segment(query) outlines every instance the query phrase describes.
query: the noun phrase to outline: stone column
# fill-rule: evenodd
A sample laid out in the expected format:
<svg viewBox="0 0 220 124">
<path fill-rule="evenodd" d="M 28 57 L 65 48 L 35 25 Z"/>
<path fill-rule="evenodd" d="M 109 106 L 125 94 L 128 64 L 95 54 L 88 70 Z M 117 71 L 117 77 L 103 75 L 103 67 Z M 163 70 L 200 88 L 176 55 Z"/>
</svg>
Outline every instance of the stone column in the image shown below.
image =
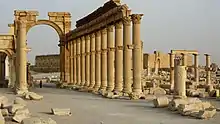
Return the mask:
<svg viewBox="0 0 220 124">
<path fill-rule="evenodd" d="M 114 86 L 114 73 L 115 75 L 114 71 L 115 65 L 114 67 L 115 53 L 115 45 L 113 37 L 114 39 L 114 27 L 115 26 L 111 25 L 109 27 L 108 25 L 107 34 L 107 43 L 108 51 L 107 55 L 108 53 L 107 57 L 108 55 L 107 60 L 107 82 L 108 80 L 107 87 L 107 91 L 111 92 L 112 90 L 113 92 Z"/>
<path fill-rule="evenodd" d="M 78 40 L 74 39 L 73 44 L 73 84 L 75 85 L 77 82 L 77 42 L 76 41 Z"/>
<path fill-rule="evenodd" d="M 211 73 L 210 69 L 211 61 L 210 55 L 206 54 L 205 53 L 206 61 L 206 84 L 209 85 L 211 84 Z"/>
<path fill-rule="evenodd" d="M 185 98 L 186 96 L 186 80 L 187 76 L 186 72 L 187 74 L 186 70 L 186 66 L 181 66 L 177 65 L 176 67 L 175 65 L 175 80 L 174 91 L 175 95 L 176 95 L 181 98 Z"/>
<path fill-rule="evenodd" d="M 84 86 L 85 82 L 85 38 L 83 35 L 81 38 L 81 86 Z"/>
<path fill-rule="evenodd" d="M 92 89 L 94 87 L 95 83 L 95 55 L 96 51 L 95 42 L 95 33 L 92 33 L 90 36 L 90 48 L 91 54 L 90 58 L 91 56 L 90 61 L 90 82 L 89 89 Z"/>
<path fill-rule="evenodd" d="M 194 54 L 194 80 L 196 83 L 197 85 L 199 82 L 199 63 L 198 60 L 199 62 L 198 58 L 198 54 Z"/>
<path fill-rule="evenodd" d="M 27 61 L 26 52 L 27 54 L 26 49 L 27 49 L 26 44 L 26 25 L 27 21 L 24 19 L 22 19 L 18 21 L 18 36 L 16 46 L 16 52 L 17 60 L 16 58 L 17 62 L 16 60 L 17 65 L 16 74 L 17 75 L 16 78 L 16 90 L 17 94 L 22 94 L 26 92 L 28 92 L 27 83 L 27 72 L 26 67 Z"/>
<path fill-rule="evenodd" d="M 182 62 L 183 66 L 186 66 L 187 68 L 187 54 L 186 53 L 182 53 Z"/>
<path fill-rule="evenodd" d="M 60 49 L 60 78 L 61 82 L 63 82 L 65 78 L 64 75 L 64 65 L 65 65 L 63 61 L 64 59 L 64 51 L 65 47 L 63 42 L 61 40 L 59 45 Z"/>
<path fill-rule="evenodd" d="M 175 89 L 174 88 L 174 59 L 175 55 L 173 53 L 169 53 L 170 57 L 170 80 L 171 90 Z"/>
<path fill-rule="evenodd" d="M 124 38 L 123 39 L 124 49 L 123 53 L 124 51 L 123 62 L 123 70 L 124 68 L 123 75 L 123 81 L 124 83 L 123 88 L 123 92 L 126 93 L 131 93 L 132 91 L 131 87 L 132 81 L 131 83 L 132 79 L 132 51 L 131 34 L 131 19 L 130 17 L 126 17 L 124 18 L 123 19 L 123 36 Z"/>
<path fill-rule="evenodd" d="M 91 75 L 90 70 L 90 35 L 87 35 L 86 38 L 86 47 L 85 45 L 86 51 L 86 82 L 84 86 L 87 87 L 89 87 L 90 83 L 90 73 Z"/>
<path fill-rule="evenodd" d="M 123 88 L 123 36 L 122 21 L 115 23 L 115 45 L 116 49 L 115 54 L 115 84 L 114 91 L 117 92 L 121 92 Z"/>
<path fill-rule="evenodd" d="M 73 80 L 73 69 L 74 71 L 73 67 L 74 63 L 73 65 L 73 55 L 74 57 L 73 53 L 73 49 L 74 45 L 73 47 L 73 41 L 71 41 L 70 44 L 70 82 L 72 85 L 74 81 Z"/>
<path fill-rule="evenodd" d="M 3 56 L 1 52 L 0 55 L 0 81 L 3 80 L 3 77 L 2 74 L 3 76 L 2 72 L 3 66 L 2 68 Z"/>
<path fill-rule="evenodd" d="M 77 85 L 80 86 L 81 82 L 81 55 L 80 50 L 81 52 L 80 48 L 81 50 L 81 45 L 80 47 L 81 42 L 80 38 L 77 38 L 77 43 L 76 47 L 77 53 L 77 67 L 76 65 L 77 69 Z"/>
<path fill-rule="evenodd" d="M 95 62 L 95 69 L 96 67 L 95 72 L 95 82 L 94 91 L 98 91 L 100 87 L 101 83 L 101 32 L 99 31 L 97 31 L 95 35 L 96 35 L 95 38 L 95 47 L 96 51 Z"/>
<path fill-rule="evenodd" d="M 10 73 L 11 83 L 9 85 L 10 88 L 14 88 L 15 87 L 16 79 L 16 68 L 15 63 L 16 63 L 15 59 L 15 55 L 12 55 L 10 59 L 10 68 L 11 66 Z"/>
<path fill-rule="evenodd" d="M 105 91 L 106 91 L 107 85 L 107 28 L 103 28 L 105 29 L 102 29 L 101 34 L 101 47 L 102 51 L 101 60 L 101 86 L 100 90 Z"/>
<path fill-rule="evenodd" d="M 138 94 L 142 92 L 141 83 L 141 73 L 142 69 L 141 56 L 141 48 L 140 31 L 141 21 L 143 14 L 134 14 L 130 17 L 132 17 L 133 29 L 133 46 L 134 44 L 133 53 L 133 92 L 136 94 Z"/>
</svg>

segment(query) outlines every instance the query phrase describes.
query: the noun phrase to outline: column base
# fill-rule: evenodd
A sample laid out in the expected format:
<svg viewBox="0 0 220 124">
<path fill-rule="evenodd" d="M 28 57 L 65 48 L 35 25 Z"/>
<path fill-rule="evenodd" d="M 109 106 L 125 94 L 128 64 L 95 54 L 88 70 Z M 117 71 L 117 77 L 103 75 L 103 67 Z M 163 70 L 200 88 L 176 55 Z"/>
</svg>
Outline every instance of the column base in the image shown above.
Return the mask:
<svg viewBox="0 0 220 124">
<path fill-rule="evenodd" d="M 23 95 L 29 92 L 27 91 L 29 90 L 20 90 L 16 89 L 15 94 L 19 95 Z"/>
</svg>

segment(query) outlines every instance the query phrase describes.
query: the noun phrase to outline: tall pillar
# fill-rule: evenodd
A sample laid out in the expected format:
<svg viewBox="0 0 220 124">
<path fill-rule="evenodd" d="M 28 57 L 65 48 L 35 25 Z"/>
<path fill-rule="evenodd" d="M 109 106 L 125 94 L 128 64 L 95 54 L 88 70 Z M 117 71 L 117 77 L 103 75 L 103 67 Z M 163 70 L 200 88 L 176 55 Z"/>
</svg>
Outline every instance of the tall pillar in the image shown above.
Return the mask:
<svg viewBox="0 0 220 124">
<path fill-rule="evenodd" d="M 16 53 L 17 59 L 16 64 L 17 62 L 16 77 L 16 85 L 17 83 L 16 90 L 17 94 L 22 94 L 26 92 L 28 92 L 27 83 L 27 74 L 26 65 L 27 63 L 26 52 L 27 54 L 26 49 L 27 49 L 26 44 L 26 24 L 27 22 L 25 18 L 20 18 L 22 19 L 18 20 L 18 36 L 16 46 Z"/>
<path fill-rule="evenodd" d="M 70 58 L 69 56 L 70 62 L 70 82 L 72 85 L 74 81 L 73 80 L 73 55 L 74 57 L 73 53 L 73 49 L 74 45 L 73 47 L 73 41 L 72 41 L 68 44 L 70 44 Z"/>
<path fill-rule="evenodd" d="M 199 82 L 199 63 L 198 60 L 199 62 L 198 58 L 198 54 L 194 54 L 194 80 L 196 83 L 197 85 Z"/>
<path fill-rule="evenodd" d="M 3 59 L 3 55 L 4 54 L 0 53 L 0 81 L 3 80 L 3 76 L 2 71 L 3 67 L 2 66 Z"/>
<path fill-rule="evenodd" d="M 206 85 L 210 85 L 211 83 L 211 69 L 210 71 L 211 60 L 210 55 L 206 54 L 205 53 L 206 59 Z"/>
<path fill-rule="evenodd" d="M 182 65 L 187 67 L 187 54 L 186 53 L 182 53 Z"/>
<path fill-rule="evenodd" d="M 76 41 L 78 40 L 74 39 L 73 42 L 73 84 L 75 85 L 77 82 L 77 42 Z"/>
<path fill-rule="evenodd" d="M 173 53 L 169 53 L 170 57 L 170 80 L 171 90 L 175 89 L 174 88 L 174 59 L 175 55 Z"/>
<path fill-rule="evenodd" d="M 134 44 L 133 53 L 133 92 L 137 94 L 141 93 L 142 92 L 141 83 L 141 73 L 142 69 L 141 56 L 141 48 L 140 31 L 141 21 L 143 14 L 134 14 L 130 17 L 132 18 L 133 28 L 133 46 Z"/>
<path fill-rule="evenodd" d="M 95 42 L 95 33 L 92 33 L 90 36 L 90 48 L 91 54 L 90 58 L 91 56 L 90 61 L 90 82 L 89 89 L 92 89 L 94 87 L 95 83 L 95 70 L 96 72 L 95 67 L 95 55 L 96 51 Z"/>
<path fill-rule="evenodd" d="M 86 74 L 86 82 L 84 86 L 87 87 L 89 87 L 90 83 L 90 73 L 91 75 L 90 70 L 90 35 L 87 35 L 86 38 L 86 47 L 85 45 L 86 51 L 86 72 L 85 70 Z"/>
<path fill-rule="evenodd" d="M 77 85 L 80 86 L 81 82 L 81 55 L 80 50 L 81 52 L 80 47 L 81 49 L 80 42 L 81 42 L 80 38 L 77 38 L 77 43 L 76 47 L 77 53 L 77 67 L 76 65 L 77 69 Z"/>
<path fill-rule="evenodd" d="M 115 45 L 116 49 L 115 54 L 115 84 L 114 91 L 117 92 L 121 92 L 123 88 L 123 36 L 122 21 L 115 23 Z"/>
<path fill-rule="evenodd" d="M 175 95 L 176 95 L 181 98 L 187 97 L 186 96 L 186 80 L 187 76 L 186 72 L 187 74 L 186 70 L 186 66 L 181 66 L 177 65 L 176 67 L 175 65 L 175 80 L 174 91 Z"/>
<path fill-rule="evenodd" d="M 96 67 L 95 72 L 95 82 L 94 91 L 98 91 L 100 87 L 101 83 L 101 32 L 99 31 L 97 31 L 95 35 L 96 35 L 95 38 L 95 47 L 96 51 L 95 62 L 95 69 Z"/>
<path fill-rule="evenodd" d="M 123 35 L 124 39 L 123 37 L 124 50 L 123 53 L 124 51 L 123 62 L 123 70 L 124 68 L 123 75 L 123 79 L 124 77 L 123 81 L 124 83 L 123 88 L 123 92 L 126 93 L 131 93 L 132 91 L 131 87 L 132 81 L 131 83 L 132 79 L 132 51 L 131 34 L 131 19 L 130 17 L 126 17 L 124 18 L 123 19 Z"/>
<path fill-rule="evenodd" d="M 102 29 L 101 34 L 101 47 L 102 51 L 101 56 L 101 86 L 100 90 L 106 91 L 107 85 L 107 28 L 103 28 L 105 29 Z"/>
<path fill-rule="evenodd" d="M 16 75 L 15 64 L 15 56 L 13 55 L 9 58 L 10 70 L 10 75 L 9 73 L 10 77 L 9 86 L 10 88 L 14 88 L 16 79 Z"/>
<path fill-rule="evenodd" d="M 84 86 L 85 82 L 85 38 L 83 35 L 81 38 L 81 86 Z"/>
<path fill-rule="evenodd" d="M 64 70 L 65 72 L 64 67 L 65 66 L 64 59 L 65 61 L 64 54 L 64 48 L 65 50 L 64 42 L 60 41 L 59 48 L 60 46 L 60 78 L 61 82 L 63 82 L 65 78 L 64 75 Z"/>
<path fill-rule="evenodd" d="M 107 57 L 108 55 L 107 60 L 107 83 L 108 81 L 107 86 L 107 91 L 111 92 L 112 90 L 113 92 L 114 86 L 114 74 L 115 74 L 114 72 L 115 68 L 114 63 L 115 59 L 114 55 L 115 57 L 115 45 L 113 37 L 114 39 L 114 27 L 115 26 L 111 25 L 109 27 L 108 25 L 107 34 L 107 43 L 108 51 L 107 55 L 108 53 Z"/>
</svg>

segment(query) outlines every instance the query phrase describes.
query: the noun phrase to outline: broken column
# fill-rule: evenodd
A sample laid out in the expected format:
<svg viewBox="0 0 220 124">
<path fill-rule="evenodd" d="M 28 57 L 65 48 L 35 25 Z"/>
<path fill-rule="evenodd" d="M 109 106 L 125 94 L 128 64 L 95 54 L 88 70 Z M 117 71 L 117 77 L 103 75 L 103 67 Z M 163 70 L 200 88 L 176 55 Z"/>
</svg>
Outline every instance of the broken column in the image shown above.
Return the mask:
<svg viewBox="0 0 220 124">
<path fill-rule="evenodd" d="M 175 71 L 174 84 L 175 82 L 174 87 L 174 92 L 177 97 L 184 98 L 186 97 L 186 84 L 185 86 L 186 80 L 186 75 L 187 77 L 186 72 L 186 66 L 176 65 L 175 67 Z"/>
<path fill-rule="evenodd" d="M 198 60 L 199 62 L 198 58 L 198 54 L 193 54 L 194 56 L 194 80 L 196 83 L 197 85 L 199 82 L 199 64 Z"/>
<path fill-rule="evenodd" d="M 168 54 L 170 55 L 170 78 L 171 90 L 175 89 L 174 88 L 174 59 L 175 55 L 172 53 Z"/>
<path fill-rule="evenodd" d="M 207 86 L 211 84 L 211 71 L 210 68 L 211 70 L 210 65 L 211 65 L 210 62 L 211 64 L 210 55 L 209 54 L 205 54 L 206 60 L 206 84 Z"/>
</svg>

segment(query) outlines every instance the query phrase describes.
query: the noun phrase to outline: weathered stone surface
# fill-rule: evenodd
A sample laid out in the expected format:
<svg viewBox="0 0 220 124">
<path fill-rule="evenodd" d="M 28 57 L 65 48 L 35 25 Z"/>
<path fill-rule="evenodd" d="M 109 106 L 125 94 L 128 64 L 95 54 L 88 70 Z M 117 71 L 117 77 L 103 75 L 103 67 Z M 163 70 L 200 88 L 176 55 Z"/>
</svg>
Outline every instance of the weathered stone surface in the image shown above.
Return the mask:
<svg viewBox="0 0 220 124">
<path fill-rule="evenodd" d="M 35 117 L 34 117 L 30 117 L 32 118 L 27 118 L 23 120 L 22 120 L 21 124 L 57 124 L 56 121 L 55 121 L 50 118 Z"/>
<path fill-rule="evenodd" d="M 168 107 L 169 101 L 168 97 L 164 96 L 160 97 L 159 97 L 153 100 L 154 107 L 159 108 Z"/>
<path fill-rule="evenodd" d="M 27 93 L 26 93 L 24 97 L 26 98 L 24 99 L 33 100 L 39 100 L 43 99 L 43 96 L 37 94 L 33 92 L 29 92 Z"/>
<path fill-rule="evenodd" d="M 9 112 L 8 113 L 8 109 L 1 109 L 1 112 L 3 116 L 8 116 Z"/>
<path fill-rule="evenodd" d="M 19 97 L 16 97 L 15 101 L 14 99 L 14 104 L 17 104 L 26 105 L 26 101 Z"/>
<path fill-rule="evenodd" d="M 216 89 L 211 91 L 209 93 L 210 98 L 211 97 L 219 97 L 219 90 Z"/>
<path fill-rule="evenodd" d="M 12 103 L 2 103 L 1 106 L 2 109 L 7 109 L 14 104 Z"/>
<path fill-rule="evenodd" d="M 211 108 L 209 109 L 199 111 L 196 117 L 200 119 L 206 119 L 213 118 L 214 117 L 216 113 L 216 109 Z"/>
<path fill-rule="evenodd" d="M 147 100 L 152 100 L 156 99 L 156 96 L 154 95 L 146 95 L 145 98 Z"/>
<path fill-rule="evenodd" d="M 26 108 L 22 108 L 24 109 L 20 109 L 16 110 L 15 114 L 12 119 L 17 122 L 20 123 L 23 119 L 31 117 L 30 116 L 30 114 L 28 109 Z"/>
<path fill-rule="evenodd" d="M 150 88 L 150 89 L 149 93 L 155 95 L 165 95 L 166 93 L 167 92 L 163 89 L 158 87 L 156 88 Z"/>
<path fill-rule="evenodd" d="M 182 115 L 189 115 L 193 112 L 194 112 L 207 109 L 211 107 L 212 105 L 208 102 L 200 102 L 202 103 L 187 104 L 186 105 L 180 104 L 178 107 L 178 112 Z"/>
<path fill-rule="evenodd" d="M 68 108 L 63 109 L 57 108 L 52 108 L 51 110 L 52 114 L 60 116 L 67 116 L 65 115 L 70 116 L 71 114 L 71 110 Z"/>
<path fill-rule="evenodd" d="M 115 94 L 112 92 L 106 92 L 104 96 L 104 97 L 109 98 L 113 98 L 111 97 Z"/>
<path fill-rule="evenodd" d="M 183 105 L 197 103 L 203 102 L 197 98 L 186 98 L 184 99 L 174 99 L 169 102 L 169 106 L 168 106 L 171 111 L 176 111 L 177 110 L 179 105 L 182 104 Z"/>
<path fill-rule="evenodd" d="M 200 98 L 205 98 L 209 96 L 209 93 L 207 92 L 200 92 L 199 95 Z"/>
<path fill-rule="evenodd" d="M 130 93 L 129 95 L 130 99 L 135 100 L 139 99 L 140 98 L 140 94 L 134 93 Z"/>
<path fill-rule="evenodd" d="M 15 110 L 22 109 L 26 106 L 24 105 L 18 104 L 14 104 L 8 108 L 8 111 L 13 114 L 17 111 Z"/>
<path fill-rule="evenodd" d="M 8 98 L 4 96 L 0 96 L 0 103 L 3 104 L 8 103 Z"/>
<path fill-rule="evenodd" d="M 5 124 L 5 120 L 1 112 L 0 114 L 0 124 Z"/>
</svg>

